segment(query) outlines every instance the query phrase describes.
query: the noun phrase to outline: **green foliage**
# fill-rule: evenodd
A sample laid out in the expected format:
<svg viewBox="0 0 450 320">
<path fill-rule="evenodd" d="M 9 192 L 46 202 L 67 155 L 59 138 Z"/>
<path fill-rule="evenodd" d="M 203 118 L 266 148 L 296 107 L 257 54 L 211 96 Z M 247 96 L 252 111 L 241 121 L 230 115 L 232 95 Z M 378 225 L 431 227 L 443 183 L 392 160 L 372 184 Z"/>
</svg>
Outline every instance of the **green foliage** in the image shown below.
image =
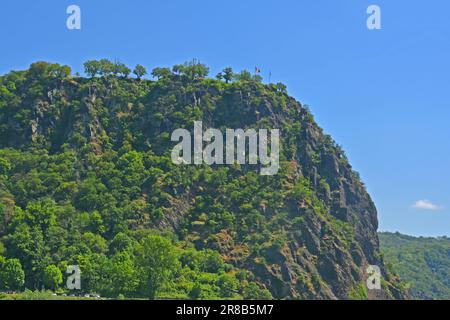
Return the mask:
<svg viewBox="0 0 450 320">
<path fill-rule="evenodd" d="M 173 277 L 179 267 L 179 263 L 176 257 L 176 250 L 168 240 L 160 236 L 148 236 L 142 240 L 138 260 L 139 266 L 142 270 L 141 276 L 143 280 L 144 291 L 150 299 L 154 299 L 164 283 L 169 282 Z"/>
<path fill-rule="evenodd" d="M 200 62 L 195 59 L 193 60 L 185 63 L 181 65 L 177 65 L 173 66 L 172 70 L 173 72 L 182 76 L 185 77 L 190 80 L 201 79 L 207 77 L 209 72 L 209 68 Z"/>
<path fill-rule="evenodd" d="M 269 300 L 273 298 L 269 290 L 265 289 L 262 288 L 255 283 L 251 282 L 247 285 L 246 285 L 243 291 L 243 298 L 249 300 Z"/>
<path fill-rule="evenodd" d="M 222 79 L 227 83 L 228 83 L 233 80 L 233 79 L 235 76 L 232 68 L 230 67 L 226 67 L 228 68 L 222 69 L 224 70 L 217 75 L 217 79 L 222 80 Z"/>
<path fill-rule="evenodd" d="M 112 75 L 117 76 L 121 76 L 126 79 L 132 71 L 124 64 L 119 62 L 112 62 L 106 59 L 102 59 L 98 61 L 96 60 L 91 60 L 84 63 L 85 74 L 92 78 L 99 76 L 108 76 Z M 135 70 L 138 74 L 142 76 L 145 74 L 145 70 L 142 66 L 138 65 Z"/>
<path fill-rule="evenodd" d="M 101 65 L 100 65 L 99 61 L 93 60 L 89 60 L 84 63 L 85 74 L 92 78 L 98 75 L 100 72 Z"/>
<path fill-rule="evenodd" d="M 139 80 L 140 79 L 147 74 L 147 72 L 145 68 L 141 65 L 137 64 L 133 71 L 133 72 L 136 76 Z"/>
<path fill-rule="evenodd" d="M 44 269 L 43 276 L 43 282 L 45 287 L 49 289 L 55 290 L 62 284 L 63 280 L 62 273 L 60 269 L 56 266 L 54 265 L 50 265 Z"/>
<path fill-rule="evenodd" d="M 158 67 L 153 69 L 151 75 L 159 80 L 160 79 L 167 78 L 172 74 L 170 69 L 168 68 L 162 68 Z"/>
<path fill-rule="evenodd" d="M 397 233 L 380 233 L 379 235 L 381 248 L 386 262 L 392 273 L 398 274 L 409 286 L 411 295 L 417 299 L 450 299 L 450 239 L 444 237 L 438 238 L 413 237 Z"/>
<path fill-rule="evenodd" d="M 261 275 L 270 260 L 271 270 L 281 270 L 291 248 L 310 246 L 305 236 L 309 220 L 321 228 L 316 236 L 320 238 L 322 250 L 346 249 L 355 244 L 353 225 L 333 215 L 333 201 L 341 199 L 334 178 L 319 170 L 325 156 L 336 156 L 338 149 L 329 139 L 319 138 L 313 151 L 307 136 L 315 127 L 309 111 L 287 95 L 284 85 L 264 85 L 260 76 L 244 71 L 236 75 L 231 68 L 224 68 L 219 80 L 207 78 L 209 68 L 195 60 L 169 68 L 156 68 L 152 70 L 153 81 L 142 79 L 147 70 L 138 64 L 133 71 L 138 79 L 129 79 L 130 70 L 124 64 L 103 59 L 87 61 L 84 66 L 88 79 L 70 76 L 70 70 L 66 66 L 37 62 L 25 71 L 12 72 L 0 77 L 0 253 L 10 261 L 20 261 L 26 282 L 21 284 L 17 265 L 15 287 L 58 289 L 61 283 L 57 270 L 63 273 L 66 265 L 78 265 L 82 272 L 82 293 L 98 293 L 106 297 L 225 299 L 269 299 L 276 290 Z M 174 129 L 189 128 L 201 118 L 205 127 L 223 128 L 264 129 L 282 126 L 281 173 L 272 177 L 260 176 L 258 166 L 179 166 L 172 163 L 170 153 L 173 146 L 170 136 Z M 314 289 L 307 286 L 298 296 L 307 297 Z M 339 159 L 340 170 L 347 170 L 346 159 Z M 301 270 L 302 266 L 297 263 L 291 270 Z M 319 288 L 322 280 L 318 276 L 316 283 Z"/>
<path fill-rule="evenodd" d="M 287 93 L 287 89 L 286 85 L 285 85 L 282 83 L 277 83 L 276 86 L 277 91 L 283 94 L 286 94 Z"/>
<path fill-rule="evenodd" d="M 5 175 L 10 171 L 11 167 L 11 163 L 6 159 L 0 158 L 0 175 Z"/>
<path fill-rule="evenodd" d="M 0 256 L 0 289 L 8 291 L 14 291 L 18 290 L 22 288 L 25 282 L 25 274 L 22 268 L 21 262 L 17 259 L 3 259 Z"/>
<path fill-rule="evenodd" d="M 349 292 L 348 298 L 351 300 L 367 300 L 368 298 L 367 291 L 366 287 L 364 283 L 361 283 L 359 284 Z"/>
<path fill-rule="evenodd" d="M 106 264 L 106 268 L 103 270 L 106 274 L 108 278 L 102 293 L 108 296 L 116 297 L 121 294 L 129 296 L 135 295 L 138 291 L 140 282 L 138 270 L 136 264 L 135 259 L 128 251 L 123 251 L 115 254 Z"/>
<path fill-rule="evenodd" d="M 262 78 L 261 76 L 257 74 L 253 75 L 248 71 L 246 70 L 244 70 L 239 73 L 235 74 L 233 74 L 233 76 L 236 81 L 249 82 L 262 82 Z"/>
<path fill-rule="evenodd" d="M 119 62 L 115 62 L 112 69 L 113 74 L 117 76 L 121 76 L 125 78 L 127 78 L 131 72 L 131 70 L 124 64 Z"/>
<path fill-rule="evenodd" d="M 246 70 L 244 70 L 239 73 L 234 75 L 234 78 L 238 81 L 252 81 L 253 78 L 250 72 Z"/>
<path fill-rule="evenodd" d="M 28 72 L 30 77 L 37 79 L 41 78 L 63 78 L 68 77 L 71 73 L 71 68 L 67 65 L 62 66 L 58 64 L 52 64 L 44 62 L 34 62 L 30 67 Z"/>
</svg>

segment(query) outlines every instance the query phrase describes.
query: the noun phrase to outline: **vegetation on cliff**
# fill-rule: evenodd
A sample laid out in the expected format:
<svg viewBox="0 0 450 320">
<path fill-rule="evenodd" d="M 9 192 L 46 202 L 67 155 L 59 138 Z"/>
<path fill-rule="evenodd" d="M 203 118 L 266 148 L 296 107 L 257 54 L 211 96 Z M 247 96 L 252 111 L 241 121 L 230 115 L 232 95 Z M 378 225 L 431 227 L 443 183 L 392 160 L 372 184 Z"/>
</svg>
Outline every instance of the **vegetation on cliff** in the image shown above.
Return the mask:
<svg viewBox="0 0 450 320">
<path fill-rule="evenodd" d="M 352 169 L 342 149 L 318 127 L 308 109 L 288 95 L 284 84 L 263 84 L 259 76 L 226 68 L 214 79 L 208 77 L 208 68 L 196 61 L 168 68 L 156 68 L 150 73 L 155 80 L 142 79 L 147 72 L 141 65 L 133 69 L 136 77 L 130 78 L 131 70 L 123 64 L 100 60 L 85 63 L 87 78 L 71 75 L 70 67 L 42 62 L 33 63 L 28 70 L 11 72 L 0 78 L 0 290 L 37 289 L 64 289 L 67 265 L 78 265 L 82 272 L 82 292 L 99 293 L 106 296 L 151 297 L 255 299 L 273 298 L 328 299 L 355 297 L 354 291 L 365 283 L 367 265 L 379 265 L 383 273 L 383 290 L 355 296 L 361 298 L 401 298 L 402 293 L 386 271 L 379 253 L 376 209 L 358 176 Z M 205 128 L 276 128 L 281 130 L 280 172 L 273 176 L 261 176 L 254 165 L 218 166 L 183 166 L 173 164 L 169 155 L 173 145 L 169 135 L 177 128 L 190 129 L 197 120 L 202 120 Z"/>
</svg>

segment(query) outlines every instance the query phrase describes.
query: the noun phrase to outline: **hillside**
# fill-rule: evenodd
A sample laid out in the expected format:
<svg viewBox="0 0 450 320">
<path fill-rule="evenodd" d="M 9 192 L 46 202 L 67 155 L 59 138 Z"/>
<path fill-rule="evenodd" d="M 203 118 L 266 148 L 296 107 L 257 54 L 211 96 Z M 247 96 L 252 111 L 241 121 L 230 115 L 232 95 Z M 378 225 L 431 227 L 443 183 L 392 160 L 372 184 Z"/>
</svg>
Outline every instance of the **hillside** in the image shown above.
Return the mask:
<svg viewBox="0 0 450 320">
<path fill-rule="evenodd" d="M 450 239 L 444 237 L 438 238 L 413 237 L 397 233 L 379 233 L 381 248 L 386 260 L 400 277 L 409 284 L 412 297 L 418 299 L 450 299 Z"/>
<path fill-rule="evenodd" d="M 342 149 L 315 122 L 309 110 L 287 94 L 283 84 L 263 84 L 260 77 L 245 71 L 237 74 L 227 68 L 215 78 L 208 78 L 208 68 L 196 61 L 171 68 L 155 68 L 152 73 L 154 81 L 142 79 L 146 69 L 136 68 L 137 78 L 132 78 L 126 66 L 102 60 L 88 62 L 85 67 L 88 78 L 71 75 L 70 67 L 42 62 L 33 63 L 28 70 L 11 72 L 0 78 L 0 276 L 2 289 L 64 288 L 67 265 L 78 265 L 82 272 L 82 292 L 95 292 L 106 296 L 251 299 L 256 298 L 296 299 L 403 298 L 395 279 L 387 273 L 379 253 L 377 211 L 357 173 L 353 171 Z M 172 132 L 180 128 L 192 129 L 195 121 L 203 120 L 203 128 L 281 129 L 280 169 L 277 175 L 263 176 L 256 165 L 177 165 L 171 162 Z M 379 265 L 383 273 L 382 290 L 369 291 L 365 289 L 366 269 L 368 265 Z"/>
</svg>

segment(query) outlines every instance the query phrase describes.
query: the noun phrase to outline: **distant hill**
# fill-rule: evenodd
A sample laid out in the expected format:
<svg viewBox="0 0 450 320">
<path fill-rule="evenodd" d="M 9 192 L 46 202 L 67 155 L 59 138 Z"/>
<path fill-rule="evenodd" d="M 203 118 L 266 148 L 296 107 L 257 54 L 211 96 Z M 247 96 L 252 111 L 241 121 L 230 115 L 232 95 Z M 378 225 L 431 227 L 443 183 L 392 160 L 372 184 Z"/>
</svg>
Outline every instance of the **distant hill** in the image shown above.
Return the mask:
<svg viewBox="0 0 450 320">
<path fill-rule="evenodd" d="M 394 271 L 400 275 L 400 277 L 410 285 L 410 292 L 413 297 L 417 299 L 450 299 L 450 238 L 446 237 L 433 238 L 415 237 L 399 234 L 401 233 L 379 233 L 380 245 L 387 264 L 391 264 Z"/>
</svg>

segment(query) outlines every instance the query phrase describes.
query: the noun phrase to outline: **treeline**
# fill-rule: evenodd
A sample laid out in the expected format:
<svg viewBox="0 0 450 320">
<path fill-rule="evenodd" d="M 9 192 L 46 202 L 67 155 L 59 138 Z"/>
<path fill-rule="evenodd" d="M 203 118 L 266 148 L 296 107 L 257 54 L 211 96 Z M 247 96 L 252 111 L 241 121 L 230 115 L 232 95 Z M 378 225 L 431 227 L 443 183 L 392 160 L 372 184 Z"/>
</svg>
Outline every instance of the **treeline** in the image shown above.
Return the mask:
<svg viewBox="0 0 450 320">
<path fill-rule="evenodd" d="M 107 59 L 103 59 L 99 60 L 91 60 L 84 63 L 85 72 L 89 77 L 104 76 L 120 76 L 126 78 L 131 74 L 132 70 L 122 63 L 118 62 L 112 62 Z M 140 79 L 147 74 L 146 69 L 141 65 L 137 65 L 133 70 L 133 74 L 139 79 Z"/>
<path fill-rule="evenodd" d="M 124 64 L 120 62 L 112 62 L 107 59 L 103 59 L 99 60 L 90 60 L 84 63 L 84 73 L 91 78 L 98 77 L 104 77 L 113 76 L 127 78 L 132 72 L 139 81 L 147 74 L 146 68 L 139 64 L 132 70 Z M 197 79 L 203 79 L 209 76 L 209 68 L 198 60 L 194 59 L 186 63 L 174 65 L 172 68 L 159 67 L 152 69 L 151 76 L 158 79 L 166 78 L 172 76 L 181 76 L 191 81 Z M 259 71 L 253 74 L 245 69 L 238 73 L 235 73 L 231 67 L 226 67 L 216 75 L 216 79 L 225 81 L 225 83 L 229 83 L 233 81 L 249 81 L 262 82 L 263 79 Z M 276 85 L 278 89 L 284 93 L 286 93 L 286 86 L 281 83 L 277 83 Z"/>
</svg>

